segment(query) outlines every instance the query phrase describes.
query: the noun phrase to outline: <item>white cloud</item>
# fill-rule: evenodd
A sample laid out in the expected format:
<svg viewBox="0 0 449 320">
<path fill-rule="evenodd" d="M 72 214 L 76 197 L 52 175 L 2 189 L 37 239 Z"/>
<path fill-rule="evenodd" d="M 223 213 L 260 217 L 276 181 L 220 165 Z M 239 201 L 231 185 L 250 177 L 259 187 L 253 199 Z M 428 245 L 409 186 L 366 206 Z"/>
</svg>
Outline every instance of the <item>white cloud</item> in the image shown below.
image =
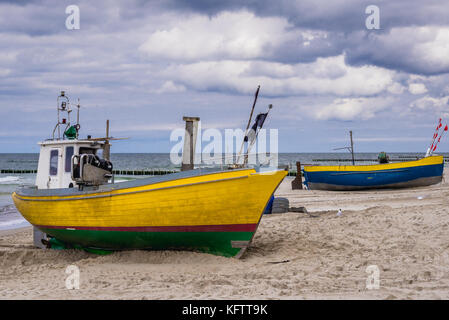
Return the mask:
<svg viewBox="0 0 449 320">
<path fill-rule="evenodd" d="M 266 17 L 262 18 L 246 11 L 237 12 L 223 12 L 211 18 L 203 15 L 194 15 L 189 18 L 180 21 L 176 26 L 169 29 L 162 29 L 152 33 L 139 49 L 152 58 L 184 60 L 215 59 L 219 58 L 232 59 L 252 59 L 264 55 L 264 49 L 268 46 L 276 46 L 282 42 L 292 38 L 293 34 L 299 36 L 298 31 L 285 32 L 288 24 L 285 18 Z"/>
<path fill-rule="evenodd" d="M 387 108 L 390 103 L 390 99 L 378 98 L 340 98 L 334 100 L 330 105 L 312 110 L 313 117 L 320 120 L 328 120 L 332 119 L 339 120 L 345 120 L 345 121 L 358 119 L 365 120 L 372 118 L 379 112 Z"/>
<path fill-rule="evenodd" d="M 429 25 L 419 27 L 415 26 L 399 27 L 393 27 L 388 32 L 376 33 L 371 33 L 366 43 L 362 35 L 360 39 L 361 43 L 357 46 L 352 48 L 350 46 L 347 51 L 352 62 L 359 63 L 361 58 L 365 62 L 373 63 L 377 65 L 384 66 L 412 73 L 429 75 L 445 73 L 449 72 L 449 26 L 444 26 Z"/>
<path fill-rule="evenodd" d="M 426 137 L 408 137 L 400 136 L 378 137 L 375 136 L 371 137 L 357 137 L 359 136 L 353 138 L 356 143 L 361 142 L 416 142 L 427 141 L 430 140 Z M 331 140 L 335 141 L 347 141 L 347 140 L 346 136 L 345 138 L 335 138 Z"/>
<path fill-rule="evenodd" d="M 449 110 L 449 96 L 447 96 L 439 98 L 435 98 L 427 95 L 427 96 L 421 98 L 412 102 L 410 105 L 413 108 L 426 111 L 430 111 L 443 112 L 447 114 L 448 114 Z"/>
<path fill-rule="evenodd" d="M 169 93 L 177 93 L 186 91 L 186 88 L 182 85 L 177 85 L 172 81 L 165 81 L 161 87 L 155 90 L 153 90 L 151 91 L 158 94 Z"/>
<path fill-rule="evenodd" d="M 126 125 L 128 124 L 120 124 L 115 127 L 114 128 L 114 132 L 120 133 L 125 132 L 135 132 L 158 131 L 169 131 L 180 128 L 182 129 L 182 123 L 157 123 L 153 124 L 143 124 L 139 125 L 133 124 Z"/>
<path fill-rule="evenodd" d="M 419 34 L 423 34 L 423 37 L 427 37 L 426 41 L 418 42 L 414 49 L 414 54 L 420 57 L 421 60 L 425 62 L 431 66 L 449 68 L 449 28 L 433 27 L 422 27 L 415 29 L 414 27 L 414 32 L 418 32 Z"/>
<path fill-rule="evenodd" d="M 10 74 L 11 72 L 11 70 L 10 69 L 0 68 L 0 77 L 4 77 Z"/>
<path fill-rule="evenodd" d="M 165 72 L 166 77 L 193 89 L 207 91 L 212 90 L 233 91 L 241 93 L 252 93 L 257 84 L 261 85 L 263 94 L 277 96 L 299 95 L 312 94 L 346 96 L 363 95 L 361 96 L 373 95 L 383 92 L 392 84 L 394 72 L 389 70 L 372 66 L 352 67 L 345 64 L 343 55 L 335 57 L 321 58 L 312 63 L 302 63 L 293 65 L 263 61 L 247 61 L 235 60 L 207 61 L 188 64 L 171 65 Z"/>
<path fill-rule="evenodd" d="M 426 141 L 430 140 L 426 137 L 400 137 L 394 136 L 396 137 L 370 137 L 356 138 L 355 141 L 358 142 L 417 142 Z"/>
<path fill-rule="evenodd" d="M 410 83 L 408 88 L 409 92 L 415 95 L 419 94 L 423 94 L 427 92 L 428 91 L 426 87 L 423 83 Z"/>
<path fill-rule="evenodd" d="M 397 94 L 395 95 L 402 94 L 405 90 L 406 88 L 404 86 L 397 82 L 395 82 L 387 88 L 387 91 L 393 94 Z"/>
<path fill-rule="evenodd" d="M 238 11 L 225 11 L 210 17 L 198 14 L 191 14 L 178 17 L 179 21 L 175 24 L 169 24 L 161 25 L 159 29 L 151 33 L 139 47 L 139 51 L 152 60 L 195 62 L 202 61 L 231 60 L 250 60 L 261 59 L 273 61 L 277 61 L 285 59 L 289 61 L 312 61 L 321 54 L 328 56 L 341 53 L 341 50 L 335 50 L 334 38 L 330 39 L 327 31 L 301 28 L 296 28 L 284 17 L 267 16 L 261 17 L 244 10 Z"/>
</svg>

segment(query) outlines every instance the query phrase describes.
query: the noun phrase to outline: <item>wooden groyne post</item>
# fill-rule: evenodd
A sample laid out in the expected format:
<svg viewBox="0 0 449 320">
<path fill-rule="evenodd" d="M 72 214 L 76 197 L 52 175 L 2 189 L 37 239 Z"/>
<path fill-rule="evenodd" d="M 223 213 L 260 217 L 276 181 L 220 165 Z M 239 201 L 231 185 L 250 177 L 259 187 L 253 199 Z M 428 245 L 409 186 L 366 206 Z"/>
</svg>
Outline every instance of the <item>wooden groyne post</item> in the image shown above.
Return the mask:
<svg viewBox="0 0 449 320">
<path fill-rule="evenodd" d="M 157 175 L 162 175 L 174 173 L 179 172 L 179 169 L 148 169 L 146 170 L 113 170 L 113 174 L 122 175 L 148 175 L 152 176 Z M 33 170 L 11 169 L 0 169 L 0 173 L 5 174 L 5 173 L 14 174 L 28 174 L 37 173 L 37 170 Z"/>
<path fill-rule="evenodd" d="M 296 163 L 297 169 L 297 173 L 295 178 L 292 182 L 292 190 L 301 189 L 303 189 L 302 184 L 302 179 L 301 164 L 298 160 Z"/>
<path fill-rule="evenodd" d="M 181 171 L 190 170 L 194 169 L 194 164 L 195 150 L 197 135 L 198 127 L 198 123 L 201 119 L 198 117 L 183 117 L 183 119 L 186 123 L 185 132 L 184 144 L 182 158 L 182 164 Z"/>
</svg>

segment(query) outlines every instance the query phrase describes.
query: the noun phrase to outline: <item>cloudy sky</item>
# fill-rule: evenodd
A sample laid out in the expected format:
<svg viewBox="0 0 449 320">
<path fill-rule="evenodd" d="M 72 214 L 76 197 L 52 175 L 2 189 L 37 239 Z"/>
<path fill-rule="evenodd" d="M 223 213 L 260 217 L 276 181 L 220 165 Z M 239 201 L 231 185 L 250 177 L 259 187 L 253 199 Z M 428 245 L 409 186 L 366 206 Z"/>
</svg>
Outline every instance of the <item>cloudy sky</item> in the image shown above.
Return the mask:
<svg viewBox="0 0 449 320">
<path fill-rule="evenodd" d="M 37 141 L 50 136 L 56 120 L 56 98 L 60 90 L 65 90 L 72 99 L 80 98 L 82 134 L 103 135 L 106 118 L 111 120 L 111 134 L 132 139 L 114 143 L 114 152 L 169 152 L 174 143 L 169 140 L 171 130 L 183 126 L 182 116 L 201 116 L 203 128 L 241 128 L 245 126 L 257 85 L 262 86 L 256 112 L 265 111 L 269 103 L 275 105 L 266 127 L 279 129 L 279 152 L 327 152 L 347 144 L 349 129 L 354 131 L 356 151 L 426 151 L 439 116 L 449 122 L 449 1 L 371 1 L 350 0 L 316 1 L 271 0 L 231 1 L 199 0 L 187 1 L 165 0 L 98 1 L 54 0 L 32 1 L 0 1 L 0 152 L 38 152 Z M 80 10 L 80 30 L 66 29 L 66 8 L 76 4 Z M 369 15 L 365 11 L 368 5 L 377 5 L 380 11 L 380 29 L 368 30 L 365 23 Z M 449 151 L 449 137 L 441 143 L 440 151 Z"/>
</svg>

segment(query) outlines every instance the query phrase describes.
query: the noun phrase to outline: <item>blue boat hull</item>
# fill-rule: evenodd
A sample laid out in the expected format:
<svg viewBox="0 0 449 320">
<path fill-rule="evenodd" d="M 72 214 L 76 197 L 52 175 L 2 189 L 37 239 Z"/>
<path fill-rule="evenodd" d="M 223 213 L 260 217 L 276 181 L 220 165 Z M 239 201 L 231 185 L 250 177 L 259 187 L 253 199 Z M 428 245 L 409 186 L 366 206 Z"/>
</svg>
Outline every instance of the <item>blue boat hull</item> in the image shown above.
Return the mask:
<svg viewBox="0 0 449 320">
<path fill-rule="evenodd" d="M 435 184 L 441 182 L 443 171 L 443 163 L 439 164 L 418 166 L 383 170 L 363 171 L 320 171 L 310 172 L 304 171 L 305 180 L 305 184 L 309 189 L 316 190 L 355 190 L 379 188 L 399 188 L 425 186 Z"/>
</svg>

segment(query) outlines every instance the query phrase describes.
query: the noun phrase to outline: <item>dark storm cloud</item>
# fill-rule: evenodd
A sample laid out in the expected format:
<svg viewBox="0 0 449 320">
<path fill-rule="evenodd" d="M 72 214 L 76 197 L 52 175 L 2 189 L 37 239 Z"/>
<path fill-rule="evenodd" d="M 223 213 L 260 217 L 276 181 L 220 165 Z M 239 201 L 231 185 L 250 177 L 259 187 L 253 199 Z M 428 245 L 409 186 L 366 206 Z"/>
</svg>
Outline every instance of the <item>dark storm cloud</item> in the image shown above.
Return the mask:
<svg viewBox="0 0 449 320">
<path fill-rule="evenodd" d="M 248 10 L 260 16 L 277 16 L 284 17 L 297 28 L 325 31 L 328 35 L 327 39 L 316 41 L 306 48 L 295 42 L 288 43 L 275 49 L 274 56 L 269 56 L 270 60 L 292 63 L 307 61 L 311 61 L 317 57 L 324 57 L 345 53 L 349 64 L 357 66 L 369 64 L 391 69 L 426 75 L 440 74 L 449 72 L 449 65 L 423 59 L 424 53 L 416 49 L 420 41 L 432 41 L 431 35 L 420 39 L 415 37 L 412 30 L 405 30 L 401 32 L 391 32 L 392 29 L 411 28 L 423 26 L 434 26 L 449 27 L 449 1 L 404 1 L 342 0 L 321 2 L 312 0 L 300 1 L 281 0 L 277 1 L 211 1 L 205 0 L 183 1 L 172 0 L 166 5 L 174 10 L 189 10 L 206 14 L 213 16 L 225 10 Z M 365 21 L 368 16 L 364 11 L 368 5 L 377 5 L 380 10 L 380 30 L 366 30 Z"/>
<path fill-rule="evenodd" d="M 139 28 L 143 21 L 151 22 L 158 14 L 167 10 L 186 16 L 186 12 L 207 14 L 213 17 L 224 11 L 236 11 L 244 9 L 261 17 L 282 17 L 288 20 L 292 29 L 321 31 L 326 33 L 326 37 L 317 37 L 305 45 L 300 35 L 294 40 L 265 48 L 264 60 L 288 63 L 311 62 L 320 57 L 329 57 L 345 53 L 349 64 L 357 66 L 370 64 L 395 70 L 428 75 L 447 73 L 449 66 L 422 60 L 420 53 L 412 54 L 421 39 L 415 39 L 411 33 L 391 32 L 392 28 L 401 28 L 432 25 L 449 26 L 449 5 L 442 5 L 441 1 L 404 1 L 342 0 L 326 2 L 281 0 L 277 1 L 252 0 L 242 1 L 233 0 L 227 1 L 193 0 L 194 1 L 162 0 L 153 1 L 133 0 L 125 2 L 115 1 L 81 1 L 75 3 L 80 7 L 82 19 L 82 28 L 97 32 L 108 33 Z M 34 36 L 65 33 L 65 7 L 74 1 L 41 0 L 40 1 L 0 1 L 0 28 L 3 32 L 22 33 Z M 373 4 L 380 8 L 380 30 L 367 31 L 365 25 L 366 14 L 364 8 Z"/>
<path fill-rule="evenodd" d="M 428 75 L 435 75 L 449 73 L 449 60 L 447 56 L 441 56 L 441 52 L 447 51 L 446 44 L 449 39 L 449 33 L 448 29 L 442 30 L 433 26 L 427 27 L 406 27 L 393 29 L 388 32 L 383 34 L 369 33 L 354 33 L 348 42 L 345 49 L 347 63 L 357 66 L 370 64 L 386 68 L 415 74 Z"/>
<path fill-rule="evenodd" d="M 345 35 L 341 33 L 327 33 L 325 38 L 323 37 L 317 37 L 309 41 L 305 36 L 298 36 L 295 41 L 289 41 L 272 48 L 266 48 L 267 55 L 266 60 L 292 64 L 302 62 L 313 62 L 319 57 L 327 57 L 336 56 L 342 54 L 345 48 L 345 44 L 347 40 Z"/>
<path fill-rule="evenodd" d="M 228 1 L 194 0 L 190 1 L 176 0 L 170 0 L 165 3 L 169 8 L 182 11 L 187 10 L 213 15 L 225 10 L 236 10 L 245 9 L 256 13 L 261 16 L 284 16 L 297 27 L 311 28 L 330 31 L 340 31 L 351 32 L 365 28 L 365 8 L 370 5 L 376 5 L 381 9 L 382 29 L 387 29 L 397 26 L 424 25 L 431 24 L 445 25 L 449 24 L 449 3 L 445 1 L 432 0 L 428 1 L 408 0 L 385 1 L 379 0 L 346 0 L 326 1 L 304 0 L 300 1 L 282 0 L 277 1 L 265 0 L 232 0 Z"/>
<path fill-rule="evenodd" d="M 80 10 L 81 21 L 83 29 L 90 29 L 95 32 L 102 32 L 107 33 L 126 30 L 135 27 L 133 19 L 153 15 L 160 10 L 157 1 L 145 3 L 138 1 L 101 0 L 97 1 L 79 0 L 37 0 L 35 1 L 0 1 L 0 31 L 5 32 L 20 33 L 32 36 L 48 35 L 62 33 L 66 32 L 65 23 L 68 16 L 65 11 L 67 6 L 72 5 L 78 6 Z"/>
</svg>

